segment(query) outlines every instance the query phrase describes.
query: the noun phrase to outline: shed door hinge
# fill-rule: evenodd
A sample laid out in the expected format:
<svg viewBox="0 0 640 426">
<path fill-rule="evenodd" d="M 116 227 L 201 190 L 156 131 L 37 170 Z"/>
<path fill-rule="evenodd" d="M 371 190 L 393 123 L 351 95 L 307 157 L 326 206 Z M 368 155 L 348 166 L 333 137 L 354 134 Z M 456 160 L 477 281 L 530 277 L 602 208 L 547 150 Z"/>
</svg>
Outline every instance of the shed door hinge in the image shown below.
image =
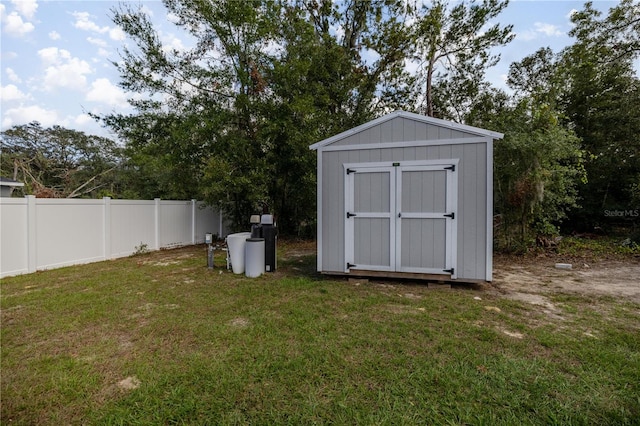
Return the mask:
<svg viewBox="0 0 640 426">
<path fill-rule="evenodd" d="M 346 174 L 348 175 L 352 173 L 355 173 L 356 171 L 357 170 L 347 168 L 346 170 Z"/>
<path fill-rule="evenodd" d="M 452 268 L 450 269 L 446 269 L 442 271 L 448 273 L 454 276 L 455 268 Z"/>
<path fill-rule="evenodd" d="M 448 170 L 455 171 L 455 165 L 451 165 L 451 166 L 446 167 L 443 169 Z"/>
<path fill-rule="evenodd" d="M 452 219 L 455 219 L 455 213 L 453 212 L 449 214 L 445 214 L 442 216 L 447 217 L 448 217 Z"/>
<path fill-rule="evenodd" d="M 347 269 L 349 269 L 358 266 L 356 265 L 351 263 L 347 263 Z"/>
<path fill-rule="evenodd" d="M 354 216 L 357 216 L 357 214 L 348 212 L 346 214 L 347 219 Z"/>
</svg>

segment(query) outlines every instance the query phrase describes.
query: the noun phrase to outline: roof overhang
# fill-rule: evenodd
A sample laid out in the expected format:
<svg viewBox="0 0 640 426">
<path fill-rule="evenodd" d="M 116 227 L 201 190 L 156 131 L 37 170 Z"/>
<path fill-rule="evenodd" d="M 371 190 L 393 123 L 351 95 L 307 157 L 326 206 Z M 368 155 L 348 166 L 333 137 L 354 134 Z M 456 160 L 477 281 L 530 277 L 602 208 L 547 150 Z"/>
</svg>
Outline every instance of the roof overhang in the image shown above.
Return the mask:
<svg viewBox="0 0 640 426">
<path fill-rule="evenodd" d="M 24 185 L 24 183 L 12 180 L 12 179 L 3 178 L 1 179 L 0 180 L 0 186 L 17 187 L 23 187 Z"/>
</svg>

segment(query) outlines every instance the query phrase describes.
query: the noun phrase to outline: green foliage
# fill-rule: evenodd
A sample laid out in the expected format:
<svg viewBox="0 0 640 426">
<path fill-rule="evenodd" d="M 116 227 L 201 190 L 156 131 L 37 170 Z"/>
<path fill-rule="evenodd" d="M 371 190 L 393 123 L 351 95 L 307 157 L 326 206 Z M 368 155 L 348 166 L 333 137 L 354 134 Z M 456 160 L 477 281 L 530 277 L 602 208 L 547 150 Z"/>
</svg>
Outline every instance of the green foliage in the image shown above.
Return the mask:
<svg viewBox="0 0 640 426">
<path fill-rule="evenodd" d="M 598 237 L 592 238 L 570 237 L 566 237 L 561 240 L 557 247 L 557 253 L 560 255 L 566 255 L 578 257 L 589 257 L 597 259 L 609 258 L 619 256 L 640 255 L 640 246 L 635 239 L 638 235 L 632 235 L 630 239 L 619 235 L 615 237 Z"/>
<path fill-rule="evenodd" d="M 0 173 L 22 182 L 26 185 L 13 192 L 19 195 L 32 194 L 42 198 L 115 196 L 120 190 L 117 173 L 121 163 L 121 148 L 112 140 L 57 126 L 43 128 L 37 121 L 24 125 L 15 126 L 0 133 Z"/>
<path fill-rule="evenodd" d="M 140 95 L 130 101 L 137 111 L 129 116 L 114 114 L 98 117 L 126 143 L 127 160 L 118 176 L 130 197 L 198 198 L 223 209 L 237 228 L 246 228 L 248 215 L 266 210 L 274 213 L 284 234 L 312 235 L 316 215 L 315 156 L 307 147 L 312 143 L 363 123 L 393 109 L 411 110 L 504 132 L 505 140 L 495 143 L 496 213 L 500 218 L 499 246 L 524 251 L 538 236 L 558 233 L 560 223 L 575 228 L 607 224 L 602 211 L 637 209 L 640 196 L 640 116 L 634 106 L 640 105 L 640 83 L 632 67 L 640 52 L 638 1 L 622 0 L 603 17 L 589 4 L 573 15 L 575 44 L 557 54 L 545 47 L 511 66 L 508 79 L 512 95 L 490 88 L 484 73 L 500 59 L 494 50 L 513 40 L 512 25 L 492 24 L 509 3 L 498 0 L 462 2 L 435 1 L 422 6 L 402 0 L 347 1 L 305 0 L 290 2 L 259 0 L 242 1 L 164 0 L 167 11 L 176 16 L 176 25 L 194 40 L 193 46 L 182 51 L 166 47 L 143 9 L 124 4 L 114 11 L 114 20 L 133 41 L 122 49 L 122 59 L 115 64 L 121 75 L 121 86 Z M 406 63 L 418 63 L 417 72 L 408 73 Z"/>
<path fill-rule="evenodd" d="M 498 249 L 520 252 L 534 244 L 537 237 L 557 235 L 559 226 L 572 208 L 577 207 L 578 200 L 576 187 L 578 182 L 585 179 L 583 152 L 580 148 L 580 141 L 571 130 L 562 125 L 557 113 L 544 103 L 534 104 L 535 97 L 527 93 L 513 106 L 503 92 L 487 92 L 475 106 L 467 118 L 478 124 L 506 132 L 504 139 L 494 142 L 494 212 L 497 218 L 495 242 Z"/>
<path fill-rule="evenodd" d="M 539 124 L 524 121 L 526 117 L 516 117 L 514 121 L 520 121 L 523 125 L 510 131 L 503 140 L 496 142 L 494 151 L 495 171 L 495 212 L 501 216 L 501 226 L 496 235 L 498 245 L 508 249 L 520 249 L 529 245 L 538 236 L 557 235 L 559 225 L 567 216 L 568 209 L 577 206 L 576 183 L 585 176 L 582 164 L 582 153 L 579 147 L 579 139 L 570 131 L 551 122 L 547 127 L 538 127 Z"/>
<path fill-rule="evenodd" d="M 565 85 L 560 97 L 564 113 L 580 138 L 587 154 L 585 165 L 590 180 L 579 188 L 583 209 L 573 216 L 573 227 L 580 229 L 591 229 L 595 226 L 606 228 L 616 224 L 614 220 L 603 215 L 605 210 L 626 210 L 640 207 L 634 195 L 636 186 L 640 178 L 640 116 L 637 112 L 637 107 L 640 103 L 640 81 L 633 66 L 640 54 L 640 20 L 638 16 L 638 3 L 630 0 L 625 0 L 609 10 L 608 16 L 602 16 L 587 3 L 582 11 L 577 12 L 571 17 L 575 27 L 570 34 L 576 38 L 576 43 L 564 50 L 561 57 L 561 70 Z"/>
<path fill-rule="evenodd" d="M 133 252 L 132 256 L 138 256 L 146 254 L 150 252 L 150 250 L 147 243 L 140 242 L 140 245 L 136 246 L 135 247 L 134 254 Z"/>
<path fill-rule="evenodd" d="M 121 87 L 145 95 L 145 99 L 131 101 L 138 111 L 131 116 L 109 115 L 100 118 L 126 141 L 130 161 L 128 170 L 146 177 L 134 190 L 146 197 L 201 198 L 224 209 L 236 227 L 244 227 L 250 214 L 267 209 L 278 216 L 281 229 L 288 234 L 308 233 L 315 220 L 315 156 L 307 149 L 310 143 L 374 118 L 377 112 L 397 104 L 399 96 L 392 86 L 403 74 L 403 66 L 409 44 L 403 18 L 408 9 L 403 1 L 382 1 L 339 3 L 308 1 L 292 4 L 268 1 L 228 1 L 168 0 L 163 3 L 177 18 L 177 25 L 194 38 L 195 46 L 184 51 L 170 50 L 161 44 L 159 35 L 142 10 L 125 5 L 114 11 L 114 20 L 133 40 L 136 49 L 125 47 L 117 66 L 122 78 Z M 365 48 L 376 53 L 380 58 L 371 64 L 361 57 Z M 344 36 L 338 36 L 330 29 L 341 25 L 345 30 Z"/>
</svg>

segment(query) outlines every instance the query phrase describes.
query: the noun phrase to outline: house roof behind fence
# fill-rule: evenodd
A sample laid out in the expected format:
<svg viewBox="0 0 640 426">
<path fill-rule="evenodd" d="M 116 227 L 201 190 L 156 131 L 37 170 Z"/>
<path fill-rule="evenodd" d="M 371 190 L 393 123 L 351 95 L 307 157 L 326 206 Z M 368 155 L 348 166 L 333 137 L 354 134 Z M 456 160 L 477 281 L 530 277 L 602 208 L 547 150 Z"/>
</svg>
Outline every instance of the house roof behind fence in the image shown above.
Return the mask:
<svg viewBox="0 0 640 426">
<path fill-rule="evenodd" d="M 8 178 L 4 177 L 0 177 L 0 186 L 20 187 L 24 186 L 24 183 Z"/>
</svg>

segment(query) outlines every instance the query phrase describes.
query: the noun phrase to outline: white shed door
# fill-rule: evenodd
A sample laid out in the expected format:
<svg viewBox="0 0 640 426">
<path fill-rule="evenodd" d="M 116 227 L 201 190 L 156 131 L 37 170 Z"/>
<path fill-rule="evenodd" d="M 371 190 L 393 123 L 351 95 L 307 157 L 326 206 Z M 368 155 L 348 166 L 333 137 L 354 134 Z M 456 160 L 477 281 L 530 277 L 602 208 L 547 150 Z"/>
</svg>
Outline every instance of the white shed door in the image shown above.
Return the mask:
<svg viewBox="0 0 640 426">
<path fill-rule="evenodd" d="M 345 214 L 345 231 L 348 236 L 347 245 L 348 254 L 346 268 L 354 268 L 384 271 L 395 271 L 395 202 L 394 193 L 396 172 L 393 167 L 367 167 L 369 168 L 347 169 L 346 202 L 347 210 Z"/>
<path fill-rule="evenodd" d="M 448 274 L 455 278 L 455 253 L 457 196 L 454 164 L 420 165 L 407 165 L 383 166 L 360 164 L 346 168 L 345 191 L 345 271 L 355 269 L 437 274 Z"/>
</svg>

